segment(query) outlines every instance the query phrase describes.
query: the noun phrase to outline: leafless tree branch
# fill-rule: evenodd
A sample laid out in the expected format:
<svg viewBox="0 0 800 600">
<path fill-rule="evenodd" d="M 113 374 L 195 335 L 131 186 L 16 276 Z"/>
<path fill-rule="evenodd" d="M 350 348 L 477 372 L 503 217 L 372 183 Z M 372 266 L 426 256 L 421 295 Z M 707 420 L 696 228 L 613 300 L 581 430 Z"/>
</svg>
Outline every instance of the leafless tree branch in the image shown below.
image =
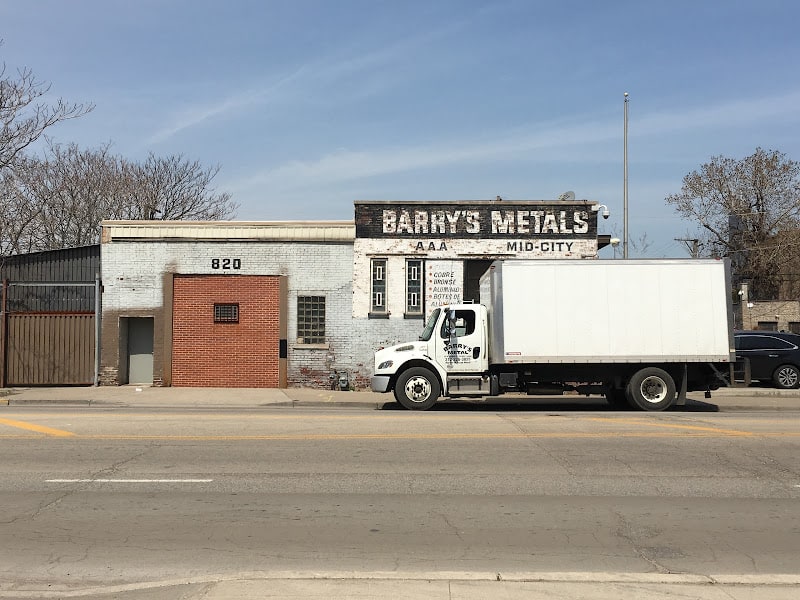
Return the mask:
<svg viewBox="0 0 800 600">
<path fill-rule="evenodd" d="M 700 230 L 698 236 L 703 254 L 710 256 L 730 256 L 736 280 L 749 280 L 754 294 L 763 299 L 777 299 L 787 293 L 787 284 L 780 274 L 790 265 L 800 264 L 800 247 L 791 241 L 800 237 L 800 163 L 788 159 L 783 153 L 757 148 L 754 154 L 739 160 L 718 156 L 686 176 L 680 193 L 670 195 L 666 199 L 682 217 L 696 222 Z"/>
<path fill-rule="evenodd" d="M 50 91 L 50 85 L 37 80 L 29 68 L 18 69 L 15 74 L 8 74 L 5 63 L 0 63 L 0 171 L 10 167 L 23 150 L 40 138 L 47 129 L 59 122 L 82 116 L 93 110 L 94 105 L 86 103 L 69 103 L 60 98 L 53 105 L 39 101 Z"/>
<path fill-rule="evenodd" d="M 152 155 L 143 163 L 136 163 L 111 153 L 110 144 L 93 150 L 81 149 L 75 144 L 61 145 L 50 142 L 43 157 L 17 156 L 14 170 L 8 170 L 0 182 L 0 192 L 4 201 L 0 213 L 0 255 L 79 246 L 97 243 L 99 236 L 98 224 L 105 219 L 219 220 L 233 217 L 237 207 L 228 194 L 215 192 L 210 186 L 220 168 L 203 168 L 198 161 L 189 161 L 180 156 L 159 158 Z"/>
</svg>

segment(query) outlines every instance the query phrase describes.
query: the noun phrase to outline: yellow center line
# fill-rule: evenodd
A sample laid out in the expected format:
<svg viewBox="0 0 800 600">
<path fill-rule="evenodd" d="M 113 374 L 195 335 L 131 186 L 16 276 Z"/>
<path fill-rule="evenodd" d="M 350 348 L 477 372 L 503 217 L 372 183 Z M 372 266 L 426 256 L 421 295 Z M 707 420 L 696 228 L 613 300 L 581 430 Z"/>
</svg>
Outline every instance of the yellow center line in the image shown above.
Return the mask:
<svg viewBox="0 0 800 600">
<path fill-rule="evenodd" d="M 758 435 L 752 432 L 714 427 L 669 423 L 655 422 L 643 419 L 620 419 L 598 417 L 589 419 L 593 421 L 611 423 L 621 423 L 639 426 L 643 425 L 648 427 L 676 429 L 688 431 L 693 431 L 713 433 L 730 436 L 742 436 L 746 437 L 756 435 Z"/>
<path fill-rule="evenodd" d="M 26 422 L 9 419 L 0 418 L 0 424 L 6 425 L 12 427 L 40 433 L 50 436 L 59 437 L 73 437 L 77 435 L 72 432 L 48 427 Z"/>
<path fill-rule="evenodd" d="M 69 434 L 71 440 L 162 441 L 302 441 L 398 440 L 489 440 L 512 439 L 609 439 L 616 438 L 643 439 L 694 439 L 724 437 L 731 437 L 729 433 L 707 432 L 650 432 L 595 433 L 574 433 L 560 432 L 556 433 L 460 434 L 280 434 L 240 435 L 143 435 L 121 434 Z M 766 432 L 738 434 L 743 437 L 759 438 L 800 437 L 800 433 Z M 31 436 L 0 435 L 0 439 L 13 439 L 30 438 Z"/>
<path fill-rule="evenodd" d="M 47 430 L 42 432 L 52 436 L 67 437 L 72 440 L 161 441 L 189 442 L 200 441 L 337 441 L 364 440 L 489 440 L 512 439 L 615 439 L 619 438 L 638 439 L 697 439 L 735 436 L 760 439 L 769 438 L 800 438 L 800 432 L 762 432 L 758 433 L 714 431 L 641 432 L 572 433 L 566 432 L 544 433 L 507 433 L 419 434 L 277 434 L 243 435 L 144 435 L 122 434 L 78 434 L 45 428 L 40 428 Z M 18 434 L 0 434 L 0 439 L 42 439 L 37 436 Z"/>
</svg>

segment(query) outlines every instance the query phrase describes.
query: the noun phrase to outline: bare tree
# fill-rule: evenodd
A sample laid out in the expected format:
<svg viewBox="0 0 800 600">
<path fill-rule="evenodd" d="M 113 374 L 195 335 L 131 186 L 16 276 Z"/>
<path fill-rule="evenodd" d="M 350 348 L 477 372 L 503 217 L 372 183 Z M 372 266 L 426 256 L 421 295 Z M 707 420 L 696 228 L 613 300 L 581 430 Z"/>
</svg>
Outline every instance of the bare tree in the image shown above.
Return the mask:
<svg viewBox="0 0 800 600">
<path fill-rule="evenodd" d="M 219 220 L 233 217 L 238 207 L 227 193 L 215 193 L 211 185 L 219 170 L 219 166 L 205 168 L 197 161 L 191 161 L 180 155 L 175 155 L 164 158 L 157 157 L 151 153 L 145 163 L 136 167 L 134 176 L 138 183 L 135 188 L 139 213 L 131 218 L 174 220 Z"/>
<path fill-rule="evenodd" d="M 0 257 L 13 254 L 30 252 L 38 249 L 30 236 L 37 216 L 35 208 L 24 199 L 20 197 L 20 188 L 14 175 L 9 169 L 4 172 L 0 170 Z"/>
<path fill-rule="evenodd" d="M 790 265 L 796 264 L 800 255 L 800 163 L 788 159 L 783 153 L 757 148 L 754 154 L 740 160 L 719 156 L 684 177 L 681 192 L 667 197 L 666 202 L 673 205 L 682 217 L 696 222 L 700 228 L 698 235 L 700 253 L 705 256 L 726 256 L 731 258 L 736 281 L 749 280 L 754 296 L 759 299 L 778 299 L 786 285 L 784 281 Z"/>
<path fill-rule="evenodd" d="M 50 91 L 50 85 L 37 80 L 29 68 L 19 69 L 13 76 L 6 73 L 6 63 L 0 63 L 0 172 L 10 166 L 21 152 L 42 136 L 47 129 L 58 122 L 79 117 L 91 111 L 95 107 L 90 104 L 71 104 L 60 98 L 53 105 L 38 101 Z"/>
<path fill-rule="evenodd" d="M 6 170 L 0 189 L 4 202 L 0 215 L 0 253 L 7 254 L 81 246 L 96 243 L 99 238 L 98 224 L 104 219 L 136 219 L 215 220 L 233 217 L 236 207 L 227 193 L 216 193 L 209 187 L 219 168 L 203 168 L 197 161 L 191 162 L 180 156 L 161 158 L 151 155 L 145 163 L 135 163 L 111 153 L 109 145 L 94 149 L 81 149 L 75 144 L 62 145 L 50 143 L 42 157 L 17 156 L 14 170 Z"/>
<path fill-rule="evenodd" d="M 82 150 L 75 143 L 66 146 L 50 144 L 45 159 L 24 157 L 17 160 L 16 173 L 16 199 L 20 207 L 25 207 L 34 217 L 23 238 L 25 247 L 41 250 L 81 246 L 96 243 L 98 239 L 98 223 L 105 218 L 114 218 L 115 207 L 114 201 L 124 184 L 120 176 L 122 172 L 122 160 L 109 152 L 109 145 L 95 150 Z"/>
<path fill-rule="evenodd" d="M 630 238 L 629 243 L 630 247 L 634 253 L 640 256 L 645 256 L 652 244 L 647 237 L 647 233 L 645 232 L 637 238 Z M 611 234 L 612 238 L 617 238 L 621 240 L 622 236 L 619 232 L 618 225 L 614 224 L 611 228 Z M 613 249 L 613 258 L 621 258 L 623 253 L 621 248 L 614 246 Z"/>
</svg>

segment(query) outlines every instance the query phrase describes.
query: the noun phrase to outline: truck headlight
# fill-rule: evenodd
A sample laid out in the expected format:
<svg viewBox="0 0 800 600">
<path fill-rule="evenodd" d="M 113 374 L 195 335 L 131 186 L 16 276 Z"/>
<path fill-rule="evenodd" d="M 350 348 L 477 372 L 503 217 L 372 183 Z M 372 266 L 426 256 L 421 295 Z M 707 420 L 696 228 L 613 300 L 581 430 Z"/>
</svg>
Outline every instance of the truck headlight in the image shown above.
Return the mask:
<svg viewBox="0 0 800 600">
<path fill-rule="evenodd" d="M 379 364 L 378 369 L 379 370 L 387 369 L 393 365 L 393 361 L 392 360 L 388 360 Z"/>
</svg>

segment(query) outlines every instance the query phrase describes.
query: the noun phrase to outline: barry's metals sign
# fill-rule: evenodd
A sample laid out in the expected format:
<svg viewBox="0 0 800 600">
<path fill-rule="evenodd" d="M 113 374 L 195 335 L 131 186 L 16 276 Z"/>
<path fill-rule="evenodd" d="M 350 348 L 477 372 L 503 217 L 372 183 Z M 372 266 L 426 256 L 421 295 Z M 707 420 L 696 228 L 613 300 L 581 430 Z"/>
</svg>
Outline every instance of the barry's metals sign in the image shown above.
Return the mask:
<svg viewBox="0 0 800 600">
<path fill-rule="evenodd" d="M 431 202 L 397 203 L 381 201 L 379 202 L 355 202 L 356 238 L 473 238 L 535 238 L 548 239 L 555 238 L 588 239 L 597 238 L 597 212 L 591 209 L 594 203 L 583 201 L 557 202 L 542 201 L 508 202 L 504 201 L 492 202 L 467 201 L 458 203 Z"/>
</svg>

